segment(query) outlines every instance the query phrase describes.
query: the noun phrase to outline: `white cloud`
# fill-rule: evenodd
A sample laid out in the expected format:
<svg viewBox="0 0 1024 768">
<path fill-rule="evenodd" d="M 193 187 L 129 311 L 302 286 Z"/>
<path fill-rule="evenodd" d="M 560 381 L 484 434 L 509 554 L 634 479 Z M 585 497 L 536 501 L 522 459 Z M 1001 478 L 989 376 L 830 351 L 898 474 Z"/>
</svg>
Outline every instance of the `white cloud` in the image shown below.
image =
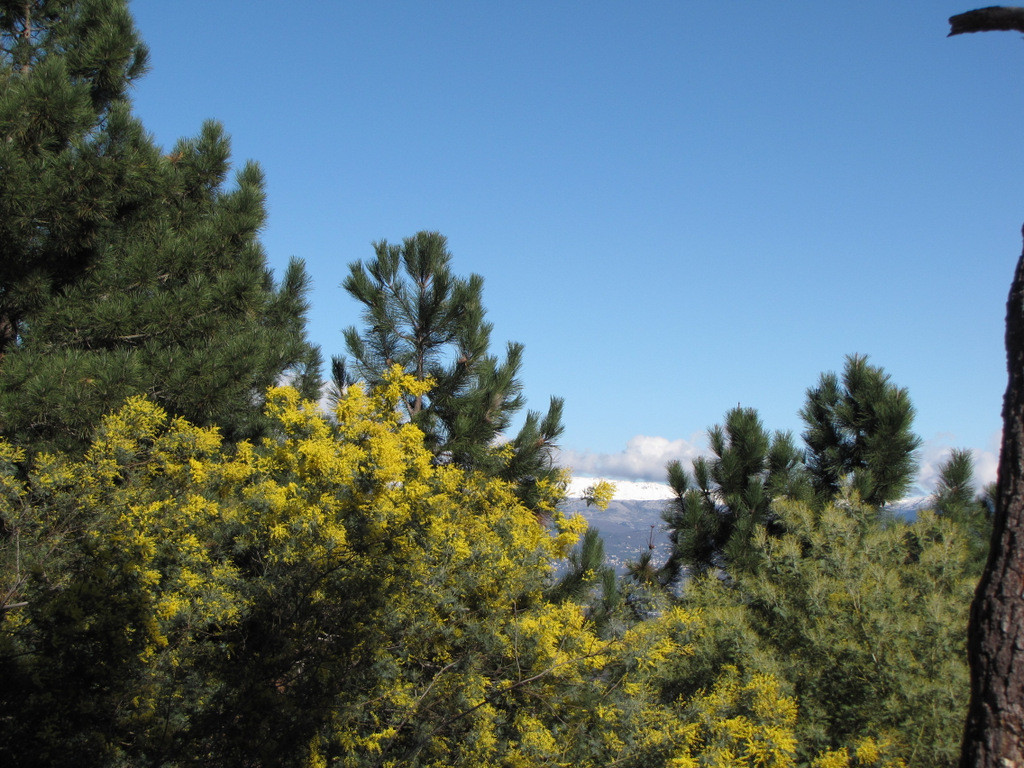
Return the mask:
<svg viewBox="0 0 1024 768">
<path fill-rule="evenodd" d="M 578 452 L 567 450 L 561 452 L 559 462 L 563 466 L 571 468 L 574 474 L 623 480 L 643 480 L 664 482 L 666 478 L 666 466 L 670 460 L 680 460 L 688 469 L 692 460 L 706 451 L 695 443 L 696 437 L 688 441 L 683 439 L 672 440 L 657 436 L 637 435 L 628 441 L 624 450 L 617 453 Z"/>
<path fill-rule="evenodd" d="M 693 435 L 690 440 L 683 439 L 671 440 L 658 436 L 637 435 L 628 441 L 624 450 L 616 453 L 581 452 L 565 450 L 560 453 L 559 464 L 571 469 L 575 475 L 606 478 L 613 480 L 666 482 L 666 463 L 678 459 L 688 471 L 694 458 L 708 454 L 701 435 Z M 952 449 L 957 446 L 954 435 L 938 434 L 924 442 L 919 452 L 920 466 L 916 481 L 917 491 L 923 496 L 934 492 L 941 465 L 947 460 Z M 995 481 L 999 455 L 1000 433 L 995 433 L 984 450 L 974 449 L 975 478 L 977 490 Z"/>
<path fill-rule="evenodd" d="M 985 451 L 975 452 L 975 472 L 980 488 L 996 482 L 1002 436 L 1001 432 L 994 435 Z"/>
<path fill-rule="evenodd" d="M 926 494 L 933 493 L 940 474 L 941 465 L 947 460 L 953 448 L 958 447 L 955 443 L 955 435 L 940 433 L 924 442 L 919 452 L 920 464 L 917 480 L 917 487 Z M 985 450 L 973 449 L 975 485 L 978 491 L 996 480 L 1001 432 L 993 433 Z"/>
</svg>

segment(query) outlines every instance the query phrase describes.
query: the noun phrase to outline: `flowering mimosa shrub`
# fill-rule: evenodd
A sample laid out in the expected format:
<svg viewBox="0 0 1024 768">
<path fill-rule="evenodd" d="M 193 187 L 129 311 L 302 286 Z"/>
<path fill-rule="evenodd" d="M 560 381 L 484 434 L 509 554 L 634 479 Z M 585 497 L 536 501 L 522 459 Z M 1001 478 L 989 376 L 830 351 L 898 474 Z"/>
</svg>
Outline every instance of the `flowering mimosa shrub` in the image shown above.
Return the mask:
<svg viewBox="0 0 1024 768">
<path fill-rule="evenodd" d="M 403 766 L 791 765 L 793 705 L 769 678 L 729 675 L 688 700 L 665 698 L 661 680 L 690 654 L 700 617 L 675 607 L 610 637 L 599 635 L 581 604 L 546 600 L 555 561 L 565 556 L 586 525 L 581 518 L 565 518 L 557 509 L 565 484 L 543 481 L 537 490 L 553 524 L 541 523 L 536 506 L 524 507 L 512 484 L 440 462 L 424 448 L 422 434 L 400 416 L 399 401 L 425 386 L 396 371 L 372 393 L 353 385 L 331 418 L 287 387 L 269 391 L 266 409 L 275 429 L 258 444 L 224 445 L 216 429 L 200 429 L 139 398 L 107 417 L 84 458 L 42 454 L 29 465 L 18 448 L 0 445 L 0 513 L 4 562 L 0 665 L 0 754 L 7 765 L 57 764 L 73 753 L 81 764 Z"/>
</svg>

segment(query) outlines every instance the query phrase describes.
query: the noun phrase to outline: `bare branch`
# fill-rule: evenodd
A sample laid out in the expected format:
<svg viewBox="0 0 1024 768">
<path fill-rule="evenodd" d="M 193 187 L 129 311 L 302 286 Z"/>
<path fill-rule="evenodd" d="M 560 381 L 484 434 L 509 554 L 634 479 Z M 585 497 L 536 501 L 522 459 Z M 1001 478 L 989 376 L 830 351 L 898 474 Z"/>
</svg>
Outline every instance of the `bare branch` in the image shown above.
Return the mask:
<svg viewBox="0 0 1024 768">
<path fill-rule="evenodd" d="M 948 36 L 969 33 L 989 31 L 1017 31 L 1024 32 L 1024 7 L 1009 7 L 991 6 L 955 15 L 949 18 L 951 30 Z"/>
</svg>

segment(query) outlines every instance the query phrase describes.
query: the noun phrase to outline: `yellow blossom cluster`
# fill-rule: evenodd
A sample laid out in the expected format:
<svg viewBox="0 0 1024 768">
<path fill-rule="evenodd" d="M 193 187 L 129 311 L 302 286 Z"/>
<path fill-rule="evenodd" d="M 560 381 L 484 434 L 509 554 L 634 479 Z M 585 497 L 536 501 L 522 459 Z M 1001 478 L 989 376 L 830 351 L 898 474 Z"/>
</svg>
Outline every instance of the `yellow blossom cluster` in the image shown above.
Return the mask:
<svg viewBox="0 0 1024 768">
<path fill-rule="evenodd" d="M 85 457 L 41 456 L 21 475 L 22 453 L 0 443 L 0 513 L 19 541 L 3 586 L 21 608 L 3 612 L 0 649 L 24 665 L 25 705 L 43 713 L 55 694 L 42 686 L 70 668 L 99 670 L 89 682 L 89 717 L 102 712 L 113 762 L 142 754 L 168 754 L 170 763 L 361 766 L 791 766 L 795 707 L 771 678 L 730 672 L 710 690 L 688 700 L 667 700 L 661 689 L 666 670 L 689 654 L 701 616 L 671 607 L 617 634 L 602 634 L 578 602 L 547 600 L 555 562 L 566 555 L 585 528 L 584 520 L 558 512 L 564 481 L 539 489 L 547 524 L 519 501 L 512 484 L 435 461 L 418 430 L 400 417 L 399 401 L 425 386 L 396 370 L 375 392 L 353 385 L 330 418 L 290 388 L 271 389 L 266 406 L 275 428 L 259 443 L 225 446 L 216 430 L 194 427 L 142 399 L 133 399 L 107 419 Z"/>
</svg>

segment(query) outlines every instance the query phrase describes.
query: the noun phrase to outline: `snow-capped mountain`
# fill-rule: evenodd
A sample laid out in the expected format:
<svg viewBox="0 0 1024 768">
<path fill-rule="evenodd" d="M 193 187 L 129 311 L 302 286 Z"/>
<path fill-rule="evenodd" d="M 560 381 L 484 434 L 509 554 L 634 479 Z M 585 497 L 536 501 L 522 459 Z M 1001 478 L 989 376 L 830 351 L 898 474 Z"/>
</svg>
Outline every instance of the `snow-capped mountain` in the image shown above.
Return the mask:
<svg viewBox="0 0 1024 768">
<path fill-rule="evenodd" d="M 675 495 L 666 483 L 608 480 L 616 486 L 616 492 L 606 511 L 587 505 L 582 499 L 583 491 L 602 478 L 576 477 L 569 484 L 564 510 L 572 514 L 581 514 L 591 525 L 599 530 L 604 541 L 608 562 L 622 572 L 626 562 L 637 559 L 641 553 L 653 548 L 655 562 L 659 564 L 668 557 L 669 543 L 661 514 Z M 931 502 L 932 496 L 921 495 L 891 503 L 886 507 L 897 517 L 911 519 Z"/>
<path fill-rule="evenodd" d="M 672 498 L 674 494 L 669 486 L 665 483 L 649 481 L 628 481 L 606 480 L 615 486 L 616 490 L 614 500 L 641 501 L 662 500 Z M 572 499 L 580 499 L 587 488 L 603 480 L 603 478 L 583 477 L 574 477 L 570 483 L 567 492 L 568 497 Z"/>
<path fill-rule="evenodd" d="M 637 559 L 640 554 L 653 546 L 657 563 L 662 561 L 668 556 L 668 541 L 661 515 L 673 493 L 667 484 L 647 481 L 622 481 L 610 480 L 616 487 L 615 494 L 606 511 L 587 505 L 582 499 L 584 490 L 602 478 L 576 477 L 571 481 L 567 490 L 568 499 L 564 506 L 565 512 L 581 514 L 591 525 L 599 530 L 604 541 L 607 561 L 621 572 L 626 562 Z"/>
</svg>

